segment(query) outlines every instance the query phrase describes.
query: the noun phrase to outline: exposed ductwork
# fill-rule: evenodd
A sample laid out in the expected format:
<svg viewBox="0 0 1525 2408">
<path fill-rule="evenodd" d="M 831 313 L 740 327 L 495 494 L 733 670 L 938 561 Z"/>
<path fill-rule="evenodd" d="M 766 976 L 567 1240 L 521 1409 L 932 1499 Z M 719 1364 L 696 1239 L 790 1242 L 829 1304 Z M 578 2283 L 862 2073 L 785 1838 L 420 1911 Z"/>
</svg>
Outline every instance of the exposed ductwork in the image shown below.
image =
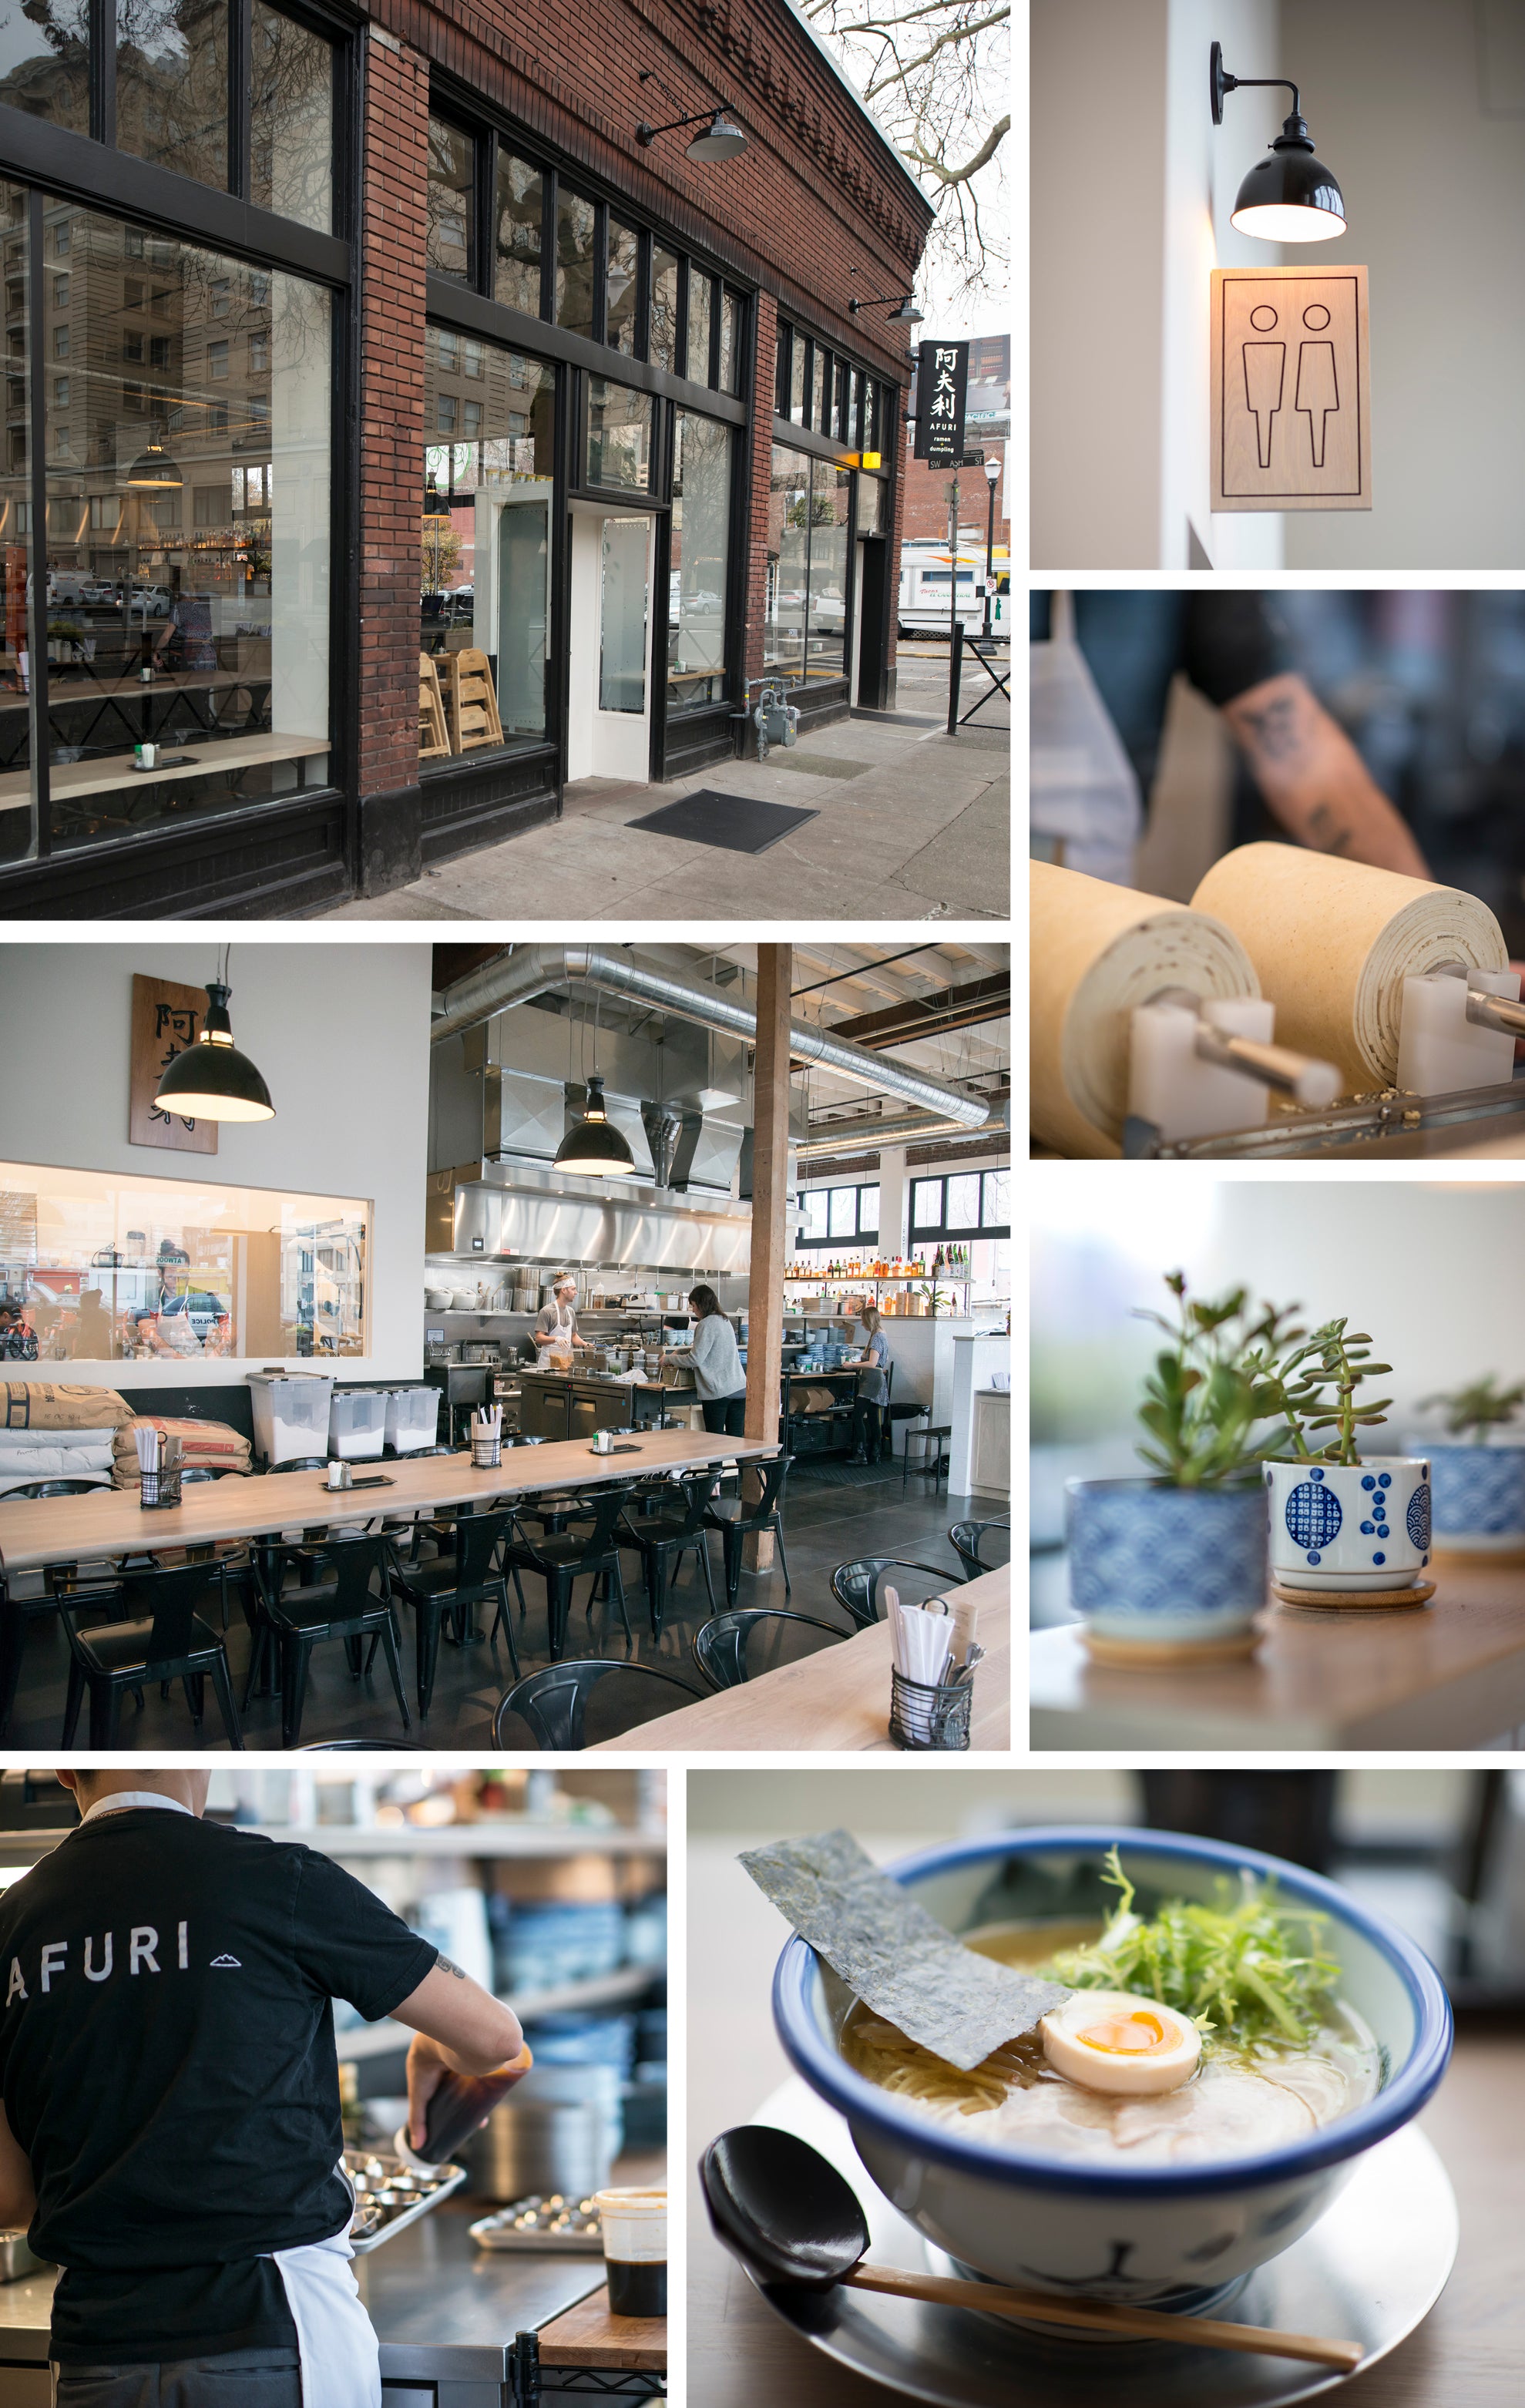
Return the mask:
<svg viewBox="0 0 1525 2408">
<path fill-rule="evenodd" d="M 495 1015 L 551 993 L 583 996 L 615 994 L 657 1011 L 755 1042 L 756 1013 L 744 1004 L 590 946 L 523 945 L 477 968 L 443 992 L 441 1011 L 432 1024 L 431 1041 L 438 1044 Z M 963 1132 L 985 1127 L 992 1119 L 986 1102 L 802 1022 L 790 1020 L 789 1041 L 792 1058 L 821 1066 L 926 1112 Z"/>
<path fill-rule="evenodd" d="M 968 1138 L 971 1133 L 967 1124 L 953 1122 L 945 1115 L 914 1114 L 875 1120 L 870 1117 L 819 1125 L 790 1149 L 802 1166 L 814 1159 L 876 1151 L 885 1144 L 918 1143 L 925 1140 L 951 1137 Z M 984 1125 L 993 1132 L 1001 1126 L 999 1115 L 993 1115 Z"/>
</svg>

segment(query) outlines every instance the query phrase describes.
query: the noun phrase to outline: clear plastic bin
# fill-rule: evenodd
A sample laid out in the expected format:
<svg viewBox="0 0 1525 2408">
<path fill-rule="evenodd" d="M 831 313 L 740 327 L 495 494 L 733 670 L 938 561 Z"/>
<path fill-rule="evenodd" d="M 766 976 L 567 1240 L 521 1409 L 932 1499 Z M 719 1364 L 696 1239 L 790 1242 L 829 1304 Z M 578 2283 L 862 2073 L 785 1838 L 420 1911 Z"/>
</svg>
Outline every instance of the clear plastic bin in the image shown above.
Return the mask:
<svg viewBox="0 0 1525 2408">
<path fill-rule="evenodd" d="M 318 1374 L 250 1374 L 255 1452 L 270 1466 L 305 1457 L 327 1457 L 333 1378 Z"/>
<path fill-rule="evenodd" d="M 385 1392 L 359 1390 L 336 1391 L 332 1396 L 327 1434 L 329 1456 L 344 1459 L 381 1457 L 385 1438 L 387 1398 Z"/>
<path fill-rule="evenodd" d="M 389 1391 L 385 1396 L 384 1443 L 399 1455 L 430 1449 L 437 1443 L 440 1390 L 430 1385 Z"/>
</svg>

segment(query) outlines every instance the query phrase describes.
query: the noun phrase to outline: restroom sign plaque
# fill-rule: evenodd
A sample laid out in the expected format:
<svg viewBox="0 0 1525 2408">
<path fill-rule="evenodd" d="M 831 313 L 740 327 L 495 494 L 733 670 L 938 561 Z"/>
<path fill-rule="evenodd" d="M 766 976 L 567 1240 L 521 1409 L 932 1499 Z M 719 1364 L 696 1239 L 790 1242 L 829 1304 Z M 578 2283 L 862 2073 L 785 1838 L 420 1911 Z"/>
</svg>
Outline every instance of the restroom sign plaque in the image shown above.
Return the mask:
<svg viewBox="0 0 1525 2408">
<path fill-rule="evenodd" d="M 1216 512 L 1371 509 L 1367 269 L 1362 266 L 1213 271 L 1212 282 L 1212 509 Z"/>
</svg>

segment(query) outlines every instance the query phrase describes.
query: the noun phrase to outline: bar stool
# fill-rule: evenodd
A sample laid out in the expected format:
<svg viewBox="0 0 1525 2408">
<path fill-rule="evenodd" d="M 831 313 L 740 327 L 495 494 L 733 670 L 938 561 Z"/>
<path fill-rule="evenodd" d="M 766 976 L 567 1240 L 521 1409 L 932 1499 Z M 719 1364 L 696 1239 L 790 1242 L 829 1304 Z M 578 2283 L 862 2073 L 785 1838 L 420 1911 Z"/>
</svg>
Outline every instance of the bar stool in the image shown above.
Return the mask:
<svg viewBox="0 0 1525 2408">
<path fill-rule="evenodd" d="M 913 1469 L 922 1477 L 930 1472 L 934 1479 L 934 1495 L 940 1493 L 942 1480 L 949 1468 L 947 1455 L 943 1452 L 943 1443 L 952 1437 L 952 1425 L 933 1425 L 929 1421 L 922 1426 L 907 1425 L 902 1456 L 902 1496 L 905 1492 Z M 916 1442 L 921 1460 L 913 1464 L 911 1451 L 913 1440 Z M 932 1449 L 930 1459 L 927 1457 L 927 1445 L 930 1440 Z"/>
</svg>

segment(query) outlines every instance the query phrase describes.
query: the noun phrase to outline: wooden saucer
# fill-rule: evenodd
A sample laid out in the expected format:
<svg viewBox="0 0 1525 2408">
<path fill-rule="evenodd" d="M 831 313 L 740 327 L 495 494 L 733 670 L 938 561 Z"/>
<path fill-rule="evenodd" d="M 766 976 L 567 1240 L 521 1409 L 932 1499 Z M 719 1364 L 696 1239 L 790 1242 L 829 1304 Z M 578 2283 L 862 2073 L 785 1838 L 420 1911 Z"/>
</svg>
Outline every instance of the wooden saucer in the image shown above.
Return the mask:
<svg viewBox="0 0 1525 2408">
<path fill-rule="evenodd" d="M 1284 1606 L 1304 1611 L 1397 1610 L 1423 1607 L 1435 1594 L 1435 1582 L 1421 1582 L 1406 1588 L 1385 1591 L 1343 1592 L 1332 1590 L 1313 1591 L 1292 1590 L 1272 1581 L 1273 1596 Z"/>
<path fill-rule="evenodd" d="M 1438 1566 L 1447 1566 L 1459 1569 L 1481 1570 L 1489 1568 L 1509 1569 L 1525 1568 L 1525 1546 L 1497 1552 L 1437 1545 L 1431 1549 L 1431 1562 Z"/>
<path fill-rule="evenodd" d="M 1086 1629 L 1082 1632 L 1083 1642 L 1093 1659 L 1100 1664 L 1126 1669 L 1165 1669 L 1184 1665 L 1218 1663 L 1242 1659 L 1253 1654 L 1259 1642 L 1259 1632 L 1254 1629 L 1230 1639 L 1209 1641 L 1182 1641 L 1152 1642 L 1118 1640 Z"/>
</svg>

